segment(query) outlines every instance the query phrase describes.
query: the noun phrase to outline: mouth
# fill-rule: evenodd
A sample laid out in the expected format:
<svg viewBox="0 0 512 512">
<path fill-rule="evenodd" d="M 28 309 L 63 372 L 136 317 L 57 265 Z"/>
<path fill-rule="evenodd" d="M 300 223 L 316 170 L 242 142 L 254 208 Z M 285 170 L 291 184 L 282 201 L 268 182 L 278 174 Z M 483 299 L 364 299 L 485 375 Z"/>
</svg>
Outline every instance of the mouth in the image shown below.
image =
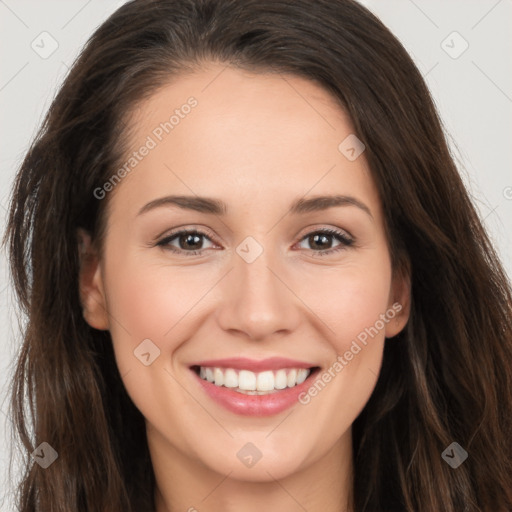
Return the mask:
<svg viewBox="0 0 512 512">
<path fill-rule="evenodd" d="M 214 386 L 227 388 L 235 392 L 247 395 L 257 395 L 259 396 L 278 393 L 285 389 L 294 388 L 302 384 L 311 377 L 311 375 L 321 368 L 315 365 L 309 368 L 283 368 L 276 370 L 267 370 L 259 372 L 255 372 L 245 369 L 216 367 L 193 365 L 191 368 L 199 378 L 214 385 Z"/>
<path fill-rule="evenodd" d="M 313 366 L 306 363 L 275 358 L 276 359 L 259 362 L 242 359 L 219 360 L 194 364 L 189 367 L 195 380 L 206 397 L 227 410 L 238 415 L 258 417 L 275 415 L 299 403 L 299 398 L 310 386 L 321 370 L 321 366 Z"/>
</svg>

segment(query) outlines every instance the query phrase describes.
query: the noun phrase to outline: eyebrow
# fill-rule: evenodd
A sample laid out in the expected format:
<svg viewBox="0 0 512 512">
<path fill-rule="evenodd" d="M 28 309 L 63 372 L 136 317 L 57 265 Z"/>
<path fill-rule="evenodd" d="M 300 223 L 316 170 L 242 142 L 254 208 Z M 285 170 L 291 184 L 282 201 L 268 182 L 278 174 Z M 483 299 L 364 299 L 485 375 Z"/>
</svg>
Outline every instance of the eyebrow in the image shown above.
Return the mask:
<svg viewBox="0 0 512 512">
<path fill-rule="evenodd" d="M 171 195 L 152 200 L 141 208 L 137 215 L 141 215 L 157 208 L 169 206 L 177 206 L 183 209 L 221 216 L 226 214 L 228 210 L 227 204 L 218 199 L 206 197 L 175 195 Z M 369 208 L 361 201 L 351 196 L 341 195 L 331 195 L 327 196 L 316 196 L 308 198 L 300 198 L 296 200 L 290 205 L 290 214 L 303 214 L 312 212 L 323 211 L 333 207 L 350 206 L 354 206 L 367 213 L 373 220 L 373 216 Z"/>
</svg>

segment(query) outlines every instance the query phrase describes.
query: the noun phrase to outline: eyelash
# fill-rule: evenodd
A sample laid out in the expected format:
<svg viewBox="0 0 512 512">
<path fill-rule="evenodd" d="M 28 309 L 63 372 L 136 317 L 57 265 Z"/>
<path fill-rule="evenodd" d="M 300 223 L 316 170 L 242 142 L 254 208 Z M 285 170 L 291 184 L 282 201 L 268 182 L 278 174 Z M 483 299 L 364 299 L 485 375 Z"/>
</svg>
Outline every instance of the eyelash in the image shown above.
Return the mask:
<svg viewBox="0 0 512 512">
<path fill-rule="evenodd" d="M 319 234 L 330 235 L 337 239 L 341 243 L 337 247 L 324 250 L 312 250 L 314 254 L 322 256 L 326 254 L 332 254 L 345 249 L 353 245 L 354 243 L 354 239 L 350 238 L 343 232 L 336 230 L 327 228 L 310 232 L 301 238 L 300 242 L 313 235 Z M 170 234 L 154 245 L 159 246 L 172 252 L 189 256 L 193 256 L 201 254 L 205 249 L 187 251 L 167 245 L 172 241 L 182 235 L 197 235 L 205 237 L 213 243 L 209 235 L 198 230 L 182 230 Z"/>
</svg>

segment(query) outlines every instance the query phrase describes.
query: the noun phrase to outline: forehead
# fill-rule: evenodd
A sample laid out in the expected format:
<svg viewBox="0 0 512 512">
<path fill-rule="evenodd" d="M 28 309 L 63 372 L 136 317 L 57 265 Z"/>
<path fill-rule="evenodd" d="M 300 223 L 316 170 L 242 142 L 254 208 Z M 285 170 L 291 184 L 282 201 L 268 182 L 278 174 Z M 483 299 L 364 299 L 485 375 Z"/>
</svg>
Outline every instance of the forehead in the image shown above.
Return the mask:
<svg viewBox="0 0 512 512">
<path fill-rule="evenodd" d="M 119 187 L 126 194 L 150 200 L 165 193 L 183 193 L 214 197 L 236 199 L 241 207 L 250 199 L 261 198 L 263 204 L 270 199 L 289 203 L 291 199 L 308 194 L 341 193 L 350 192 L 364 196 L 367 201 L 377 203 L 378 197 L 363 154 L 353 162 L 347 158 L 339 144 L 355 135 L 351 120 L 333 96 L 314 82 L 293 75 L 252 73 L 223 65 L 211 64 L 197 72 L 179 77 L 139 104 L 128 121 L 130 154 L 126 154 L 126 164 L 131 154 L 146 146 L 144 157 L 134 157 L 137 161 Z"/>
</svg>

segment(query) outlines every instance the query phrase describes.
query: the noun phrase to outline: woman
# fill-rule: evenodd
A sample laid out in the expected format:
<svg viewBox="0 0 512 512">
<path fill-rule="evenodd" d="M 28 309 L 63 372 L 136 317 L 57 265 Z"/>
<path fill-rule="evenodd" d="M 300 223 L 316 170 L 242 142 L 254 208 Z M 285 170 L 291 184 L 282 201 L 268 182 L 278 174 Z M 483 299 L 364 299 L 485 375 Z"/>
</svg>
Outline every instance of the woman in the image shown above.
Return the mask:
<svg viewBox="0 0 512 512">
<path fill-rule="evenodd" d="M 26 471 L 19 489 L 20 511 L 229 511 L 233 510 L 450 511 L 509 510 L 512 506 L 511 456 L 512 412 L 512 297 L 510 285 L 463 185 L 446 144 L 439 118 L 421 75 L 399 42 L 369 11 L 353 1 L 136 0 L 123 6 L 96 31 L 68 75 L 17 175 L 6 236 L 16 290 L 28 320 L 15 378 L 12 405 L 19 434 L 27 453 Z M 31 405 L 28 415 L 21 407 L 25 396 Z"/>
</svg>

